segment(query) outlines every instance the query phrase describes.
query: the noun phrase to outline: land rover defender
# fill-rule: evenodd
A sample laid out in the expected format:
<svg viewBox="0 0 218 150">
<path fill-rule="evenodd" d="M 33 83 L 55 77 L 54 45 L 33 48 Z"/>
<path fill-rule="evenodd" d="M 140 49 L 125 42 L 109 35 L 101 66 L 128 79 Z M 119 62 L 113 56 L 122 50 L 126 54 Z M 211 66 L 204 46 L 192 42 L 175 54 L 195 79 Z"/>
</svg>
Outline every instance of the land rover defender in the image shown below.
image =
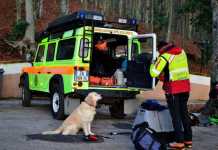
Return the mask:
<svg viewBox="0 0 218 150">
<path fill-rule="evenodd" d="M 51 110 L 55 119 L 63 119 L 65 115 L 70 113 L 68 108 L 75 99 L 82 101 L 89 92 L 94 91 L 102 95 L 103 99 L 101 103 L 110 105 L 109 109 L 112 116 L 115 116 L 124 113 L 124 101 L 134 99 L 137 94 L 142 90 L 150 90 L 155 87 L 155 79 L 150 77 L 149 70 L 151 60 L 156 58 L 156 35 L 152 33 L 139 35 L 137 32 L 137 19 L 127 19 L 119 18 L 117 22 L 106 21 L 103 15 L 95 12 L 83 11 L 79 11 L 69 15 L 59 18 L 48 24 L 47 29 L 41 33 L 37 39 L 38 45 L 35 56 L 31 67 L 24 67 L 20 79 L 20 85 L 22 88 L 22 105 L 27 107 L 31 105 L 31 99 L 34 93 L 47 93 L 51 99 Z"/>
</svg>

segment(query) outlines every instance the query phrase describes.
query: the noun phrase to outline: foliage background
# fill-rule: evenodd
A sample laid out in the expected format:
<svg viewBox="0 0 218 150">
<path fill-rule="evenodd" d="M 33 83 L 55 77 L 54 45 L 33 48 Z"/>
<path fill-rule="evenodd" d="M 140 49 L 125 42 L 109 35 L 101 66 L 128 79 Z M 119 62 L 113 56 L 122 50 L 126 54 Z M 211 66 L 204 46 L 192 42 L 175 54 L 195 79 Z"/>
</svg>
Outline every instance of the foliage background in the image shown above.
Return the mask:
<svg viewBox="0 0 218 150">
<path fill-rule="evenodd" d="M 139 22 L 139 33 L 145 33 L 154 32 L 158 34 L 158 39 L 168 39 L 185 49 L 189 55 L 191 71 L 199 73 L 208 74 L 208 63 L 211 57 L 212 21 L 212 9 L 210 4 L 210 0 L 31 0 L 32 2 L 34 18 L 35 32 L 39 32 L 46 28 L 48 23 L 58 17 L 81 9 L 98 11 L 104 14 L 108 20 L 112 20 L 118 17 L 137 18 Z M 5 38 L 13 41 L 20 40 L 24 35 L 26 27 L 29 25 L 25 20 L 26 14 L 28 13 L 25 7 L 25 0 L 9 0 L 5 1 L 1 1 L 0 6 L 0 59 L 5 59 L 1 56 L 8 52 L 14 52 L 15 49 L 2 42 Z"/>
</svg>

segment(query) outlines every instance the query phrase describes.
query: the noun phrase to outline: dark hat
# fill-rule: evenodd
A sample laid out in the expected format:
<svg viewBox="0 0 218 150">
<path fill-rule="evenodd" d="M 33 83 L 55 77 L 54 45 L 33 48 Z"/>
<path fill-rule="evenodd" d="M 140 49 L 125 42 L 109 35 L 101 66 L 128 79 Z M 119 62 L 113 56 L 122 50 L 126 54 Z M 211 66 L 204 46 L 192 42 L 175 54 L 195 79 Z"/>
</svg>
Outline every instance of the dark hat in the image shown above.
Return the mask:
<svg viewBox="0 0 218 150">
<path fill-rule="evenodd" d="M 161 42 L 160 40 L 157 47 L 158 49 L 159 50 L 170 43 L 167 42 L 162 40 Z"/>
</svg>

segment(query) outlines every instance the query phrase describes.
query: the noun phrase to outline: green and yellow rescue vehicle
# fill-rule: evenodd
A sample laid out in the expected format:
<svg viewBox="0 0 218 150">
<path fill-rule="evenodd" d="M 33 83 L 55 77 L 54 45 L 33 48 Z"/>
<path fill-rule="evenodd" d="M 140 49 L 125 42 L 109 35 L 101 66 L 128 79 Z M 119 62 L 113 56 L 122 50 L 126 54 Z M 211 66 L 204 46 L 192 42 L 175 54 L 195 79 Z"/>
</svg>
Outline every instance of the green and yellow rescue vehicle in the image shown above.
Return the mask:
<svg viewBox="0 0 218 150">
<path fill-rule="evenodd" d="M 75 105 L 75 101 L 82 101 L 89 92 L 94 91 L 102 95 L 103 99 L 100 103 L 110 105 L 109 109 L 112 115 L 117 116 L 124 113 L 124 101 L 134 99 L 141 89 L 146 90 L 150 90 L 155 87 L 155 79 L 150 77 L 149 72 L 149 67 L 152 59 L 156 58 L 156 34 L 145 34 L 141 35 L 137 33 L 137 21 L 134 19 L 127 19 L 119 18 L 117 22 L 110 22 L 105 20 L 103 15 L 95 12 L 83 11 L 79 11 L 72 14 L 57 19 L 49 24 L 46 30 L 37 38 L 38 46 L 34 60 L 31 67 L 24 68 L 20 79 L 20 85 L 22 88 L 22 104 L 27 107 L 31 105 L 31 98 L 36 93 L 46 93 L 50 95 L 51 99 L 51 108 L 53 116 L 57 119 L 63 119 L 65 115 L 70 113 Z"/>
</svg>

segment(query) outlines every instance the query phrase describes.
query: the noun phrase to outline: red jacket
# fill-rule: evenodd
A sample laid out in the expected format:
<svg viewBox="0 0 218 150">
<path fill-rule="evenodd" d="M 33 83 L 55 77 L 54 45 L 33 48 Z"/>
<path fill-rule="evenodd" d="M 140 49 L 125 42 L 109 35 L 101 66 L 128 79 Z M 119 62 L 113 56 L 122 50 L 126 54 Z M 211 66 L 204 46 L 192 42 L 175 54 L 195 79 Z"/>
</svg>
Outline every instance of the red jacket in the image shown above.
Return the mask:
<svg viewBox="0 0 218 150">
<path fill-rule="evenodd" d="M 185 80 L 169 81 L 169 71 L 167 67 L 169 66 L 165 66 L 164 72 L 163 83 L 164 81 L 163 86 L 163 88 L 166 94 L 175 94 L 187 92 L 190 92 L 190 83 L 189 79 Z M 166 53 L 174 55 L 177 55 L 181 53 L 182 51 L 182 49 L 178 47 L 174 46 L 176 45 L 169 44 L 171 45 L 168 45 L 163 48 L 159 51 L 160 53 L 161 54 Z"/>
</svg>

